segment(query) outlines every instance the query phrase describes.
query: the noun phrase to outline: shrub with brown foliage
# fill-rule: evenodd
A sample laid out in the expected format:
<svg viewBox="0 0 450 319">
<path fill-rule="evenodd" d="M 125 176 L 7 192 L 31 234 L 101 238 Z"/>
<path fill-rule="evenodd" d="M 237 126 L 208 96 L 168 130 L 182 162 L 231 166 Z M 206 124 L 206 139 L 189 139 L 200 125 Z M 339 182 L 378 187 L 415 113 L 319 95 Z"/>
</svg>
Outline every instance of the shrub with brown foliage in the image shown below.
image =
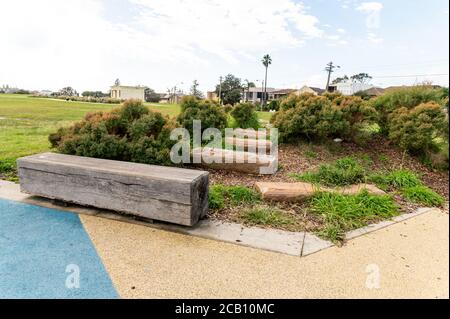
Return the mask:
<svg viewBox="0 0 450 319">
<path fill-rule="evenodd" d="M 141 163 L 152 164 L 171 165 L 170 156 L 170 151 L 175 142 L 170 140 L 170 131 L 176 127 L 175 122 L 159 113 L 153 112 L 144 106 L 141 101 L 129 100 L 124 103 L 123 107 L 107 112 L 90 113 L 81 121 L 68 128 L 62 128 L 49 136 L 49 141 L 59 152 L 66 154 Z"/>
</svg>

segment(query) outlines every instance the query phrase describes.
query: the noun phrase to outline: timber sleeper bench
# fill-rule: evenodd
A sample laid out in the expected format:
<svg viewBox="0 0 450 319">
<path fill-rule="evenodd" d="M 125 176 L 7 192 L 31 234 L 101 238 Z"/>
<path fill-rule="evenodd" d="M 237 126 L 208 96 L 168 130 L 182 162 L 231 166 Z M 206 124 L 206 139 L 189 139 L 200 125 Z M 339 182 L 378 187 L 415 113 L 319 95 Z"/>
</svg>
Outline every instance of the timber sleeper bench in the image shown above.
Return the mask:
<svg viewBox="0 0 450 319">
<path fill-rule="evenodd" d="M 21 158 L 17 162 L 21 191 L 29 194 L 97 208 L 106 209 L 165 222 L 187 226 L 193 226 L 202 218 L 206 216 L 208 209 L 208 197 L 209 173 L 203 171 L 132 163 L 50 153 L 45 153 Z"/>
</svg>

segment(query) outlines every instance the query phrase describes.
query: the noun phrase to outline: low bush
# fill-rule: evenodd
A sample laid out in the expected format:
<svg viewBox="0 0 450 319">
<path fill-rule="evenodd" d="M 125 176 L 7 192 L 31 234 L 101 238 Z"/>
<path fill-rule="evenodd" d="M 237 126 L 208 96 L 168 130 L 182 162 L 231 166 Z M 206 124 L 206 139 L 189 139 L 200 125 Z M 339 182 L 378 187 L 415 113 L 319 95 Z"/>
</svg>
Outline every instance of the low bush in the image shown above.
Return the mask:
<svg viewBox="0 0 450 319">
<path fill-rule="evenodd" d="M 259 124 L 258 116 L 256 112 L 255 106 L 251 103 L 242 103 L 235 105 L 230 114 L 234 119 L 235 123 L 234 123 L 237 128 L 248 129 L 248 128 L 257 129 L 260 127 Z"/>
<path fill-rule="evenodd" d="M 376 222 L 382 219 L 387 219 L 399 214 L 399 208 L 391 196 L 376 196 L 370 195 L 366 190 L 357 195 L 342 195 L 335 193 L 317 193 L 311 200 L 311 205 L 310 209 L 312 213 L 319 215 L 323 220 L 325 224 L 323 230 L 319 232 L 320 236 L 338 243 L 345 241 L 345 233 L 351 230 L 366 226 L 371 223 Z"/>
<path fill-rule="evenodd" d="M 279 129 L 280 137 L 281 141 L 287 141 L 297 139 L 318 140 L 338 137 L 342 138 L 355 139 L 363 127 L 376 123 L 377 117 L 377 112 L 370 104 L 357 97 L 342 97 L 331 99 L 324 96 L 315 96 L 311 94 L 303 94 L 299 96 L 292 95 L 282 101 L 280 107 L 280 111 L 274 114 L 271 121 L 273 125 Z"/>
<path fill-rule="evenodd" d="M 184 97 L 181 103 L 181 112 L 177 119 L 178 123 L 189 131 L 192 136 L 193 130 L 193 120 L 201 120 L 202 132 L 209 128 L 216 128 L 223 131 L 227 126 L 227 115 L 224 110 L 224 109 L 214 102 L 209 100 L 201 101 L 192 96 Z"/>
<path fill-rule="evenodd" d="M 383 132 L 388 136 L 389 117 L 392 113 L 401 108 L 405 108 L 410 110 L 423 103 L 434 102 L 440 105 L 443 104 L 443 95 L 441 90 L 434 89 L 432 86 L 421 85 L 407 88 L 401 88 L 388 92 L 377 98 L 372 100 L 372 104 L 378 111 L 380 115 L 380 126 Z"/>
<path fill-rule="evenodd" d="M 423 85 L 399 89 L 387 93 L 371 101 L 371 104 L 378 110 L 380 118 L 379 123 L 381 133 L 386 136 L 406 151 L 424 158 L 430 159 L 432 155 L 439 151 L 439 146 L 437 142 L 442 139 L 448 142 L 449 131 L 448 130 L 448 115 L 445 109 L 448 99 L 448 95 L 445 90 L 435 88 L 431 86 Z"/>
<path fill-rule="evenodd" d="M 225 113 L 229 114 L 233 109 L 233 106 L 230 104 L 228 104 L 223 107 L 223 108 L 225 112 Z"/>
<path fill-rule="evenodd" d="M 279 111 L 280 107 L 280 100 L 270 100 L 263 108 L 262 106 L 262 111 L 268 112 L 269 111 Z"/>
<path fill-rule="evenodd" d="M 445 137 L 448 141 L 448 117 L 443 110 L 441 106 L 433 102 L 418 105 L 418 106 L 411 109 L 404 107 L 395 110 L 389 117 L 389 138 L 403 149 L 408 151 L 413 154 L 421 155 L 433 153 L 439 150 L 436 139 L 440 137 Z"/>
<path fill-rule="evenodd" d="M 364 182 L 366 177 L 365 169 L 353 158 L 346 157 L 338 160 L 331 164 L 321 165 L 316 172 L 308 172 L 301 174 L 295 174 L 291 176 L 300 181 L 329 186 L 343 186 L 356 184 Z"/>
<path fill-rule="evenodd" d="M 434 191 L 426 186 L 421 185 L 419 186 L 409 187 L 402 190 L 402 194 L 404 198 L 412 202 L 413 202 L 428 206 L 442 206 L 445 200 L 442 196 L 438 194 Z"/>
<path fill-rule="evenodd" d="M 6 174 L 15 171 L 16 167 L 16 161 L 13 159 L 1 159 L 0 162 L 0 173 Z"/>
<path fill-rule="evenodd" d="M 80 96 L 82 97 L 76 96 L 54 96 L 53 98 L 69 101 L 82 102 L 94 103 L 111 104 L 119 104 L 123 102 L 124 102 L 124 100 L 109 98 L 111 97 L 104 97 L 84 96 Z"/>
<path fill-rule="evenodd" d="M 139 101 L 135 100 L 127 100 L 122 107 L 108 112 L 89 113 L 83 121 L 79 122 L 68 128 L 62 128 L 49 136 L 49 142 L 60 152 L 66 154 L 124 161 L 129 161 L 148 164 L 173 165 L 170 159 L 170 151 L 175 142 L 170 140 L 170 131 L 177 126 L 174 122 L 158 113 L 152 112 Z"/>
</svg>

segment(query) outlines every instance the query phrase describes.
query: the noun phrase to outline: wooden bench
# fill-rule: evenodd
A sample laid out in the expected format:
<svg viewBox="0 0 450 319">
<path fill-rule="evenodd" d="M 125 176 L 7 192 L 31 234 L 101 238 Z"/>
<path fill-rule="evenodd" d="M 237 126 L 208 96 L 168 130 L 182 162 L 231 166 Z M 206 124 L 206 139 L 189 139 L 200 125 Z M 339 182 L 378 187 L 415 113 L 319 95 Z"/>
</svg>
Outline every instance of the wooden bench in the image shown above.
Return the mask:
<svg viewBox="0 0 450 319">
<path fill-rule="evenodd" d="M 202 171 L 140 164 L 58 154 L 54 153 L 45 153 L 17 159 L 21 191 L 25 193 L 68 202 L 126 213 L 155 220 L 168 222 L 186 226 L 193 226 L 208 213 L 208 195 L 209 173 Z"/>
</svg>

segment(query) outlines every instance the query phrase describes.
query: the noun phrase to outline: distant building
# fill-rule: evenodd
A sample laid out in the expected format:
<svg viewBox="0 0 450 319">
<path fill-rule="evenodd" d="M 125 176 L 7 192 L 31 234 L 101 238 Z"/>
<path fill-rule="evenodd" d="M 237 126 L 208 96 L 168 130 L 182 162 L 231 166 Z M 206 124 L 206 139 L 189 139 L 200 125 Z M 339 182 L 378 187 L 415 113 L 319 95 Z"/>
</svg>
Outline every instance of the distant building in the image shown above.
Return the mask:
<svg viewBox="0 0 450 319">
<path fill-rule="evenodd" d="M 140 86 L 121 86 L 123 85 L 116 86 L 116 85 L 111 87 L 111 98 L 116 99 L 124 100 L 129 99 L 137 99 L 143 101 L 145 101 L 145 89 L 147 88 Z"/>
<path fill-rule="evenodd" d="M 242 101 L 246 102 L 257 103 L 261 103 L 264 95 L 264 88 L 258 87 L 254 87 L 247 90 L 243 93 Z M 272 88 L 267 88 L 268 101 L 269 100 L 272 93 L 277 91 L 276 89 Z"/>
<path fill-rule="evenodd" d="M 298 90 L 292 89 L 280 89 L 269 93 L 269 101 L 272 100 L 278 100 L 291 94 L 295 93 Z"/>
<path fill-rule="evenodd" d="M 51 96 L 53 92 L 49 90 L 44 90 L 37 92 L 37 94 L 35 95 L 42 96 Z"/>
<path fill-rule="evenodd" d="M 385 93 L 385 89 L 383 89 L 378 87 L 374 87 L 367 90 L 361 91 L 361 93 L 365 94 L 371 97 L 377 97 L 383 95 Z"/>
<path fill-rule="evenodd" d="M 359 92 L 368 90 L 374 87 L 373 86 L 373 85 L 362 83 L 360 83 L 349 81 L 345 82 L 343 82 L 335 84 L 331 84 L 329 87 L 329 92 L 338 92 L 344 95 L 349 96 Z"/>
<path fill-rule="evenodd" d="M 316 95 L 321 95 L 327 91 L 316 87 L 304 86 L 295 93 L 298 95 L 305 94 L 307 93 L 312 94 L 318 96 Z"/>
<path fill-rule="evenodd" d="M 211 91 L 207 92 L 207 100 L 216 101 L 218 101 L 218 96 L 216 92 L 214 91 Z"/>
</svg>

